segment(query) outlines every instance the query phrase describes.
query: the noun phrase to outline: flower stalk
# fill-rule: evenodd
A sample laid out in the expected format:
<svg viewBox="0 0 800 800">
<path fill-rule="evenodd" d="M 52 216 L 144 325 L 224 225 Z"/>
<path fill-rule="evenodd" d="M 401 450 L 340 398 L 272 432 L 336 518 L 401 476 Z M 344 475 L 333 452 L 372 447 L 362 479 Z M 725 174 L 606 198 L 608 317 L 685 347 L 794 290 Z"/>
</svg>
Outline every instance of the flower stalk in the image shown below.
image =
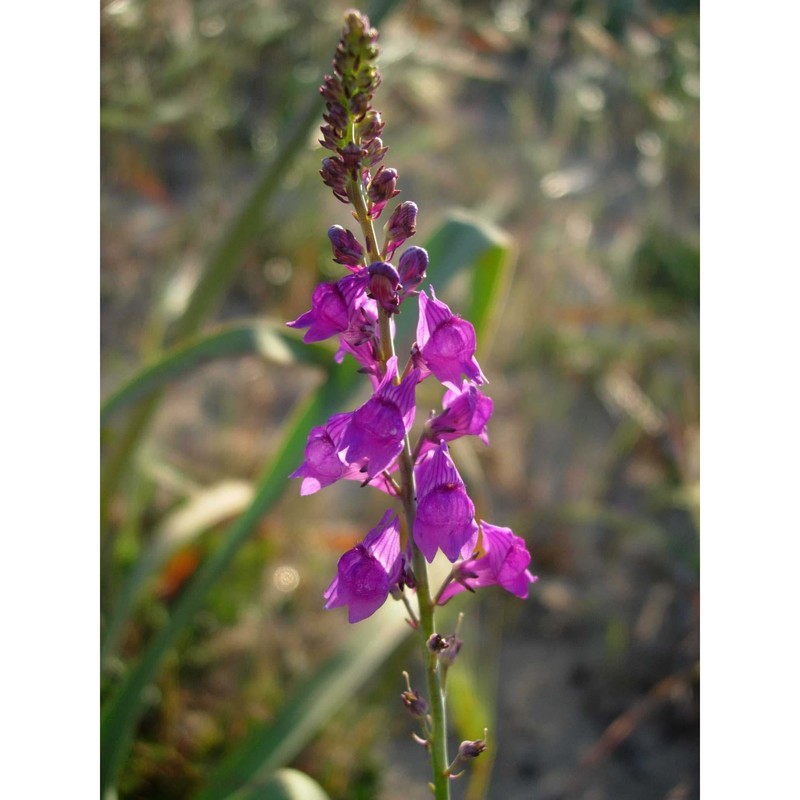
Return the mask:
<svg viewBox="0 0 800 800">
<path fill-rule="evenodd" d="M 463 742 L 453 763 L 448 761 L 445 681 L 462 644 L 455 634 L 443 637 L 437 630 L 435 609 L 462 591 L 496 584 L 523 598 L 535 577 L 527 569 L 531 559 L 523 540 L 507 529 L 474 520 L 475 508 L 449 452 L 447 442 L 469 434 L 488 444 L 487 426 L 493 404 L 479 389 L 487 381 L 475 357 L 475 329 L 436 297 L 433 287 L 418 289 L 426 278 L 429 256 L 421 247 L 407 247 L 393 266 L 395 254 L 416 231 L 417 204 L 401 201 L 388 216 L 380 246 L 374 224 L 397 193 L 397 171 L 382 164 L 387 151 L 380 137 L 384 124 L 371 99 L 379 84 L 377 34 L 363 14 L 349 10 L 333 62 L 333 75 L 327 75 L 320 91 L 327 105 L 320 143 L 333 154 L 323 160 L 320 175 L 338 201 L 351 205 L 364 242 L 339 225 L 328 229 L 334 260 L 349 272 L 341 280 L 316 287 L 310 309 L 288 325 L 306 330 L 303 340 L 310 342 L 338 336 L 340 347 L 335 360 L 352 357 L 372 383 L 373 395 L 356 411 L 336 414 L 309 433 L 304 461 L 290 477 L 302 479 L 301 494 L 311 494 L 339 480 L 357 480 L 362 488 L 372 487 L 401 502 L 403 520 L 390 508 L 364 539 L 340 557 L 336 575 L 324 593 L 326 609 L 345 607 L 353 624 L 375 613 L 390 596 L 403 601 L 420 642 L 429 700 L 425 701 L 408 681 L 402 701 L 420 723 L 422 736 L 413 735 L 430 753 L 433 780 L 430 785 L 436 800 L 448 800 L 454 766 L 480 755 L 487 739 Z M 416 418 L 416 385 L 431 377 L 443 387 L 442 411 L 429 417 L 412 450 L 409 437 Z M 401 372 L 395 348 L 393 316 L 413 298 L 419 311 L 416 340 Z M 455 565 L 441 587 L 432 591 L 428 566 L 439 553 Z"/>
</svg>

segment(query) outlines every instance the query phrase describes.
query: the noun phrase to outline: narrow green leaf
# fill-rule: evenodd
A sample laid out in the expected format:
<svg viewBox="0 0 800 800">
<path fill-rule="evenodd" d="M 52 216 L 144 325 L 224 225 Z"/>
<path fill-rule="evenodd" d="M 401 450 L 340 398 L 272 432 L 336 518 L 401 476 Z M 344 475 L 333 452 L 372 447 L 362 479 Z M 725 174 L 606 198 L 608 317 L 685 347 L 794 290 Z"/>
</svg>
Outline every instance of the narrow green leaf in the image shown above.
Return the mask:
<svg viewBox="0 0 800 800">
<path fill-rule="evenodd" d="M 302 461 L 307 434 L 311 428 L 324 422 L 333 409 L 340 408 L 361 383 L 361 377 L 356 371 L 345 366 L 332 369 L 328 378 L 296 414 L 287 427 L 287 433 L 283 443 L 257 485 L 255 499 L 245 513 L 234 522 L 219 548 L 201 565 L 175 606 L 169 622 L 156 636 L 142 657 L 104 709 L 101 726 L 101 797 L 112 784 L 132 741 L 135 726 L 141 714 L 143 689 L 157 676 L 161 662 L 202 604 L 209 590 L 220 578 L 262 517 L 274 504 L 290 484 L 286 476 Z"/>
<path fill-rule="evenodd" d="M 132 376 L 106 398 L 101 407 L 101 421 L 105 421 L 114 413 L 165 387 L 181 376 L 215 359 L 252 354 L 259 354 L 272 363 L 281 364 L 302 363 L 329 368 L 333 351 L 330 347 L 320 344 L 305 345 L 295 332 L 276 321 L 261 320 L 225 326 L 171 350 Z"/>
<path fill-rule="evenodd" d="M 212 486 L 193 492 L 187 501 L 168 514 L 157 527 L 152 541 L 136 562 L 125 579 L 116 597 L 104 636 L 101 649 L 101 662 L 105 662 L 115 649 L 137 599 L 149 580 L 178 548 L 187 544 L 209 529 L 245 511 L 253 499 L 253 487 L 245 481 L 224 480 Z"/>
<path fill-rule="evenodd" d="M 329 797 L 317 783 L 304 773 L 297 770 L 284 768 L 276 771 L 262 783 L 229 796 L 226 800 L 329 800 Z"/>
<path fill-rule="evenodd" d="M 457 738 L 461 740 L 475 740 L 483 737 L 484 728 L 488 730 L 487 751 L 469 764 L 464 800 L 476 800 L 487 797 L 491 776 L 497 753 L 497 721 L 496 708 L 499 685 L 499 671 L 497 655 L 505 626 L 501 602 L 490 600 L 486 605 L 494 613 L 487 615 L 487 619 L 493 619 L 492 624 L 477 623 L 473 614 L 468 615 L 462 623 L 461 632 L 464 641 L 481 641 L 481 654 L 465 649 L 448 675 L 448 700 L 450 715 Z"/>
<path fill-rule="evenodd" d="M 475 328 L 480 352 L 484 352 L 488 347 L 495 319 L 510 282 L 515 256 L 513 242 L 505 232 L 465 211 L 452 210 L 441 225 L 424 244 L 430 258 L 427 280 L 434 287 L 438 298 L 471 322 Z M 416 314 L 406 311 L 397 318 L 398 337 L 404 345 L 398 348 L 398 353 L 411 346 L 414 336 L 413 326 L 416 321 Z"/>
<path fill-rule="evenodd" d="M 329 718 L 345 703 L 359 693 L 363 684 L 411 630 L 405 620 L 405 610 L 400 603 L 390 602 L 376 615 L 356 626 L 354 633 L 340 653 L 323 665 L 280 712 L 272 724 L 255 730 L 223 761 L 202 790 L 196 795 L 195 800 L 221 800 L 232 795 L 239 800 L 239 790 L 296 756 Z M 241 797 L 254 795 L 242 793 Z"/>
</svg>

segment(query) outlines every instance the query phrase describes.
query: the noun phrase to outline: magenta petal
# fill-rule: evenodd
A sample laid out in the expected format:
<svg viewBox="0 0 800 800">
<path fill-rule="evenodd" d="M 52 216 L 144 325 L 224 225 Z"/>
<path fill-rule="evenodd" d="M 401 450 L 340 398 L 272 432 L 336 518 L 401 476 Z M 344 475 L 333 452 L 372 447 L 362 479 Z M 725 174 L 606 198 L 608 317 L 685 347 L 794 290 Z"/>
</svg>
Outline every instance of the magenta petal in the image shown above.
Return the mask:
<svg viewBox="0 0 800 800">
<path fill-rule="evenodd" d="M 493 408 L 492 400 L 481 393 L 474 383 L 464 380 L 460 390 L 449 389 L 445 394 L 442 402 L 444 411 L 430 419 L 429 426 L 432 437 L 437 441 L 441 439 L 448 441 L 467 435 L 476 435 L 488 445 L 487 423 L 492 414 Z"/>
<path fill-rule="evenodd" d="M 372 398 L 355 411 L 341 442 L 342 454 L 348 463 L 365 461 L 367 465 L 366 475 L 371 478 L 392 465 L 402 450 L 405 437 L 413 422 L 415 410 L 414 397 L 417 377 L 413 372 L 396 387 L 392 382 L 397 370 L 397 357 L 392 357 L 387 363 L 387 370 Z"/>
<path fill-rule="evenodd" d="M 390 509 L 384 515 L 380 523 L 370 531 L 363 541 L 347 552 L 339 559 L 336 576 L 324 593 L 326 609 L 348 606 L 348 619 L 352 624 L 369 616 L 382 606 L 394 585 L 399 580 L 402 570 L 402 561 L 399 542 L 399 519 Z"/>
<path fill-rule="evenodd" d="M 346 276 L 335 283 L 324 283 L 317 286 L 312 297 L 312 308 L 286 326 L 296 328 L 308 328 L 304 336 L 304 341 L 308 343 L 324 340 L 334 335 L 348 331 L 354 322 L 359 319 L 359 311 L 368 301 L 365 292 L 367 277 L 366 269 L 361 269 L 357 273 Z"/>
<path fill-rule="evenodd" d="M 442 551 L 451 562 L 456 562 L 465 544 L 476 538 L 478 527 L 474 519 L 474 506 L 463 486 L 451 485 L 444 485 L 436 488 L 420 499 L 414 524 L 414 540 L 429 562 L 433 562 L 437 549 Z"/>
<path fill-rule="evenodd" d="M 312 297 L 312 308 L 292 322 L 287 323 L 287 326 L 295 328 L 308 328 L 304 336 L 304 341 L 309 343 L 323 340 L 348 329 L 349 317 L 347 305 L 337 285 L 338 284 L 324 283 L 317 286 Z"/>
<path fill-rule="evenodd" d="M 527 568 L 531 560 L 530 555 L 522 538 L 514 535 L 510 529 L 497 526 L 481 521 L 483 555 L 475 559 L 467 559 L 459 564 L 457 570 L 457 582 L 450 585 L 443 591 L 439 602 L 443 604 L 451 597 L 468 587 L 473 589 L 497 584 L 507 591 L 521 598 L 527 598 L 529 585 L 537 580 Z"/>
<path fill-rule="evenodd" d="M 309 495 L 345 477 L 358 468 L 344 462 L 339 453 L 341 437 L 350 419 L 351 414 L 336 414 L 325 425 L 313 428 L 308 435 L 304 462 L 288 477 L 304 479 L 301 488 L 301 496 Z"/>
<path fill-rule="evenodd" d="M 487 382 L 475 357 L 476 341 L 474 327 L 467 321 L 453 314 L 447 305 L 436 299 L 432 287 L 430 300 L 423 290 L 419 296 L 419 317 L 417 331 L 417 344 L 420 356 L 425 365 L 436 377 L 439 381 L 456 390 L 461 384 L 461 373 L 478 385 Z"/>
<path fill-rule="evenodd" d="M 418 507 L 413 529 L 414 540 L 429 562 L 435 557 L 437 549 L 441 549 L 450 561 L 456 561 L 464 548 L 473 548 L 477 537 L 478 527 L 474 519 L 474 505 L 468 495 L 463 482 L 450 456 L 445 442 L 441 442 L 438 448 L 422 457 L 415 468 L 418 493 Z"/>
</svg>

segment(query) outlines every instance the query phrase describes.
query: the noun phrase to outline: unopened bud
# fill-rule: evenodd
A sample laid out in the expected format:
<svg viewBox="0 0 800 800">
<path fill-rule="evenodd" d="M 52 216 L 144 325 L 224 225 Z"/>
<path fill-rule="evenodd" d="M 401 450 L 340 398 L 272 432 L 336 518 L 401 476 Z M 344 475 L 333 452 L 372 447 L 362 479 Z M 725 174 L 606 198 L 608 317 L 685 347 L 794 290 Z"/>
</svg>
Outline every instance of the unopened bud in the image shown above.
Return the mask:
<svg viewBox="0 0 800 800">
<path fill-rule="evenodd" d="M 365 155 L 363 159 L 363 165 L 366 167 L 375 167 L 382 161 L 389 148 L 384 146 L 380 137 L 376 137 L 365 145 Z"/>
<path fill-rule="evenodd" d="M 390 217 L 386 225 L 387 240 L 385 245 L 387 253 L 386 257 L 390 259 L 396 249 L 416 233 L 416 220 L 418 209 L 415 203 L 411 201 L 404 201 L 398 205 Z"/>
<path fill-rule="evenodd" d="M 334 156 L 323 159 L 320 173 L 324 183 L 332 189 L 335 196 L 344 203 L 349 203 L 346 190 L 346 184 L 347 174 L 344 162 L 339 156 Z"/>
<path fill-rule="evenodd" d="M 346 171 L 351 174 L 355 175 L 359 173 L 363 156 L 364 154 L 360 146 L 350 141 L 346 146 L 339 151 L 343 161 Z"/>
<path fill-rule="evenodd" d="M 412 246 L 407 249 L 400 258 L 398 265 L 398 270 L 403 288 L 402 293 L 403 297 L 407 296 L 417 288 L 425 278 L 427 268 L 429 261 L 428 253 L 421 247 Z"/>
<path fill-rule="evenodd" d="M 369 216 L 374 219 L 377 219 L 388 201 L 400 193 L 396 188 L 398 173 L 394 169 L 381 166 L 371 181 L 367 191 L 371 205 Z"/>
<path fill-rule="evenodd" d="M 328 236 L 331 242 L 333 253 L 333 260 L 337 263 L 350 267 L 361 267 L 364 254 L 364 249 L 352 232 L 338 225 L 332 225 L 328 231 Z"/>
<path fill-rule="evenodd" d="M 400 301 L 398 293 L 401 287 L 399 276 L 394 267 L 386 262 L 376 262 L 368 266 L 369 281 L 367 291 L 368 296 L 374 298 L 387 314 L 398 313 Z"/>
<path fill-rule="evenodd" d="M 364 116 L 357 126 L 357 134 L 365 147 L 367 143 L 380 136 L 385 125 L 378 110 L 369 110 Z"/>
</svg>

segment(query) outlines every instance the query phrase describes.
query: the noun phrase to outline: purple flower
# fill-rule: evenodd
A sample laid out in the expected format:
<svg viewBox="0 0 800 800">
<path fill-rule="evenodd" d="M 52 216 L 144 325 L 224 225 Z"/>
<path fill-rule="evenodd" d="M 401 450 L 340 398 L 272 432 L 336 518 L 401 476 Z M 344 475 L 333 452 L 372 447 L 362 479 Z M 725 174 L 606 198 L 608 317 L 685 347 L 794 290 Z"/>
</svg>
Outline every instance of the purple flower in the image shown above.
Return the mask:
<svg viewBox="0 0 800 800">
<path fill-rule="evenodd" d="M 454 581 L 449 584 L 442 593 L 439 604 L 443 605 L 453 596 L 463 591 L 493 585 L 498 585 L 518 597 L 527 598 L 529 584 L 538 580 L 528 569 L 531 559 L 524 540 L 514 534 L 510 529 L 496 526 L 481 521 L 482 538 L 478 557 L 468 559 L 457 565 Z"/>
<path fill-rule="evenodd" d="M 486 425 L 494 410 L 492 400 L 481 393 L 476 385 L 465 379 L 460 390 L 448 389 L 443 398 L 442 403 L 444 410 L 428 420 L 425 427 L 427 436 L 432 444 L 441 440 L 451 441 L 466 435 L 475 435 L 488 445 L 489 441 Z M 422 452 L 431 449 L 431 443 Z"/>
<path fill-rule="evenodd" d="M 348 267 L 353 271 L 358 271 L 363 265 L 364 249 L 352 232 L 337 225 L 333 225 L 328 229 L 328 234 L 333 250 L 333 261 Z"/>
<path fill-rule="evenodd" d="M 366 474 L 370 479 L 391 466 L 402 450 L 405 437 L 413 424 L 416 409 L 415 402 L 415 388 L 419 378 L 418 370 L 412 370 L 398 386 L 393 381 L 397 373 L 397 356 L 388 359 L 385 374 L 370 399 L 350 415 L 350 421 L 342 437 L 342 453 L 348 463 L 360 463 L 365 459 L 367 465 Z"/>
<path fill-rule="evenodd" d="M 471 323 L 453 314 L 446 304 L 436 299 L 434 291 L 431 286 L 431 299 L 422 291 L 419 297 L 419 316 L 417 330 L 417 346 L 422 363 L 441 383 L 457 391 L 461 383 L 462 372 L 468 379 L 479 385 L 487 382 L 475 357 L 476 343 L 475 330 Z"/>
<path fill-rule="evenodd" d="M 293 321 L 285 324 L 293 328 L 308 328 L 303 338 L 308 343 L 324 340 L 334 335 L 348 331 L 353 324 L 360 326 L 363 321 L 359 310 L 371 302 L 366 296 L 365 290 L 368 277 L 366 268 L 347 276 L 334 283 L 324 283 L 317 286 L 312 297 L 312 308 Z"/>
<path fill-rule="evenodd" d="M 347 464 L 339 454 L 342 436 L 350 420 L 351 413 L 335 414 L 325 425 L 313 428 L 309 433 L 305 450 L 305 459 L 302 465 L 288 477 L 293 478 L 303 478 L 300 496 L 310 495 L 339 480 L 347 477 L 356 479 L 365 477 L 360 471 L 360 464 Z"/>
<path fill-rule="evenodd" d="M 432 562 L 438 549 L 442 550 L 452 563 L 465 553 L 471 553 L 477 539 L 478 527 L 474 519 L 474 505 L 468 495 L 464 484 L 448 452 L 447 445 L 443 440 L 437 449 L 423 456 L 418 462 L 415 468 L 418 496 L 418 505 L 413 530 L 414 540 L 428 562 Z"/>
<path fill-rule="evenodd" d="M 403 564 L 399 539 L 399 519 L 391 510 L 387 510 L 379 524 L 369 532 L 363 541 L 347 552 L 339 560 L 336 576 L 324 593 L 326 610 L 347 605 L 349 623 L 356 623 L 370 616 L 382 606 L 402 574 Z"/>
</svg>

